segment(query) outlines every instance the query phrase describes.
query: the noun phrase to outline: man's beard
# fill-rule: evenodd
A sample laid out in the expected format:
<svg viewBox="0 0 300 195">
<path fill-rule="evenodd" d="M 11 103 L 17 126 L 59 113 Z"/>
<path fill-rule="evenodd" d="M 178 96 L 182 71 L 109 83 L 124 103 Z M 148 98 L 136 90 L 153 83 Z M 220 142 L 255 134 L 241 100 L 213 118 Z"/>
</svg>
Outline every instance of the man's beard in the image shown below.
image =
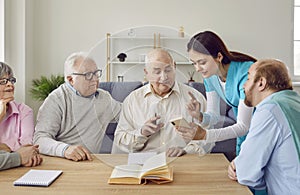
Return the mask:
<svg viewBox="0 0 300 195">
<path fill-rule="evenodd" d="M 245 97 L 244 101 L 245 105 L 250 106 L 248 107 L 253 107 L 253 102 L 252 101 L 253 95 L 252 91 L 254 88 L 255 83 L 253 83 L 247 93 L 246 92 L 245 90 Z"/>
</svg>

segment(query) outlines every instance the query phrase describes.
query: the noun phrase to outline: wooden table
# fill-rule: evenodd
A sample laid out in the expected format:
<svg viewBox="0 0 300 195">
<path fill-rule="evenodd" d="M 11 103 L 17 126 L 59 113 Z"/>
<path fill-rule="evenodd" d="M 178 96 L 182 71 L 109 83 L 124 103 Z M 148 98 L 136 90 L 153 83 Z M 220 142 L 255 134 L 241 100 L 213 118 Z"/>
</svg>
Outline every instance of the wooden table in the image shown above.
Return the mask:
<svg viewBox="0 0 300 195">
<path fill-rule="evenodd" d="M 243 195 L 252 194 L 248 188 L 230 180 L 227 176 L 227 168 L 229 163 L 226 159 L 223 154 L 209 154 L 201 157 L 197 155 L 187 155 L 173 160 L 170 164 L 174 166 L 174 182 L 160 185 L 150 183 L 143 185 L 111 185 L 107 184 L 108 179 L 112 171 L 112 167 L 106 164 L 123 164 L 127 161 L 125 155 L 98 154 L 93 156 L 95 160 L 77 162 L 55 157 L 43 156 L 44 160 L 41 166 L 33 167 L 33 169 L 54 169 L 63 170 L 63 174 L 49 187 L 35 187 L 13 186 L 13 181 L 17 179 L 31 169 L 31 167 L 22 167 L 0 171 L 0 194 L 11 195 L 16 194 L 20 194 L 24 195 L 29 194 L 49 194 L 53 195 L 64 194 L 123 194 L 121 195 L 130 194 L 186 194 L 226 194 L 235 195 L 233 194 Z"/>
</svg>

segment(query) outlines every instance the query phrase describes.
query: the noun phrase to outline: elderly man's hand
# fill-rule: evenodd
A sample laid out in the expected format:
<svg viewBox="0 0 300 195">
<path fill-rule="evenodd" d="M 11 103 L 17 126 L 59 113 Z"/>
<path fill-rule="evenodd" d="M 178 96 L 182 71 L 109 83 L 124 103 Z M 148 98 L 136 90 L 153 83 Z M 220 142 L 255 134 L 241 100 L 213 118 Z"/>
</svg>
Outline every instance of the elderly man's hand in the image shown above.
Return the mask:
<svg viewBox="0 0 300 195">
<path fill-rule="evenodd" d="M 228 177 L 232 180 L 236 181 L 237 180 L 236 169 L 235 165 L 234 160 L 232 160 L 228 167 Z"/>
<path fill-rule="evenodd" d="M 178 157 L 183 155 L 186 154 L 186 151 L 183 149 L 179 147 L 171 147 L 173 148 L 169 148 L 166 153 L 166 156 L 171 157 Z"/>
<path fill-rule="evenodd" d="M 156 133 L 157 132 L 165 125 L 162 123 L 156 124 L 157 120 L 160 119 L 160 116 L 157 116 L 153 117 L 154 118 L 148 120 L 144 125 L 141 130 L 141 134 L 145 136 L 149 136 Z"/>
<path fill-rule="evenodd" d="M 89 151 L 84 147 L 80 145 L 70 145 L 66 150 L 64 154 L 65 158 L 75 161 L 90 160 L 92 160 L 92 157 Z"/>
</svg>

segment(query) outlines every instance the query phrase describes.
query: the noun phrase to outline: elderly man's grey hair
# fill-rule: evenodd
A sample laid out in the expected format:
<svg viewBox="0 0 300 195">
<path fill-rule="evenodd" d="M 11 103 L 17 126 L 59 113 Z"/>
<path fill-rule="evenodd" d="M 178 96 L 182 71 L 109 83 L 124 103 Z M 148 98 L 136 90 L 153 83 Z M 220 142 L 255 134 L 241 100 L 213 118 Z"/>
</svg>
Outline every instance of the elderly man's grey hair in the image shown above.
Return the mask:
<svg viewBox="0 0 300 195">
<path fill-rule="evenodd" d="M 67 77 L 68 76 L 73 75 L 71 74 L 75 72 L 75 66 L 76 60 L 83 58 L 85 62 L 85 60 L 90 60 L 95 61 L 90 57 L 88 57 L 88 53 L 84 52 L 74 52 L 76 53 L 72 53 L 66 60 L 64 66 L 64 72 L 65 82 L 68 82 Z"/>
<path fill-rule="evenodd" d="M 9 77 L 13 77 L 14 76 L 13 73 L 12 68 L 10 66 L 3 62 L 0 62 L 0 78 L 1 78 L 6 75 Z"/>
</svg>

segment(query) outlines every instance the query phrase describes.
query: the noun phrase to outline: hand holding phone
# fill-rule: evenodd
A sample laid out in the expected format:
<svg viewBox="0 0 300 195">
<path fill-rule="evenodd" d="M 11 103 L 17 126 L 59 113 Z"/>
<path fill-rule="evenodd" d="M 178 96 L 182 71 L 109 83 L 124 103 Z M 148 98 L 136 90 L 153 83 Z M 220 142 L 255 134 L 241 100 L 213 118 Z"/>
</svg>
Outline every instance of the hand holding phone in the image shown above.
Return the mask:
<svg viewBox="0 0 300 195">
<path fill-rule="evenodd" d="M 177 118 L 171 119 L 170 121 L 175 127 L 179 127 L 179 126 L 188 128 L 192 128 L 191 127 L 187 121 L 185 121 L 187 120 L 181 117 L 179 117 Z"/>
</svg>

